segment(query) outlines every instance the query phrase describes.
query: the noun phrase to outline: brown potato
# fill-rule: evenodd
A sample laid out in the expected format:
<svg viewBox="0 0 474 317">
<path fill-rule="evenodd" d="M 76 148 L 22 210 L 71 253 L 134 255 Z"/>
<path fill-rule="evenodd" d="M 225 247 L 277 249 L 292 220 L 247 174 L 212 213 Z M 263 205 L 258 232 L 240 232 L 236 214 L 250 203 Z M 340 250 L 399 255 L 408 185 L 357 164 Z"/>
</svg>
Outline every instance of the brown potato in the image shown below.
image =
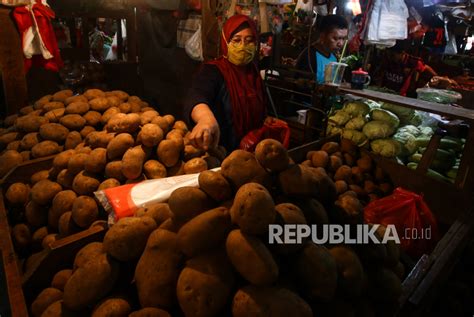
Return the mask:
<svg viewBox="0 0 474 317">
<path fill-rule="evenodd" d="M 259 142 L 255 149 L 255 156 L 259 163 L 265 168 L 273 172 L 278 172 L 288 168 L 289 164 L 289 158 L 287 150 L 283 146 L 279 141 L 272 139 L 266 139 Z"/>
<path fill-rule="evenodd" d="M 48 112 L 53 110 L 58 109 L 64 108 L 64 104 L 61 102 L 56 101 L 52 101 L 44 105 L 42 110 L 45 112 Z"/>
<path fill-rule="evenodd" d="M 338 275 L 338 291 L 347 296 L 360 296 L 363 290 L 364 284 L 364 271 L 359 258 L 356 253 L 346 246 L 336 246 L 329 250 L 337 265 Z"/>
<path fill-rule="evenodd" d="M 128 317 L 171 317 L 171 315 L 167 312 L 166 311 L 159 308 L 151 307 L 147 307 L 131 313 Z"/>
<path fill-rule="evenodd" d="M 140 117 L 137 113 L 133 113 L 127 114 L 119 113 L 112 116 L 107 123 L 106 127 L 107 131 L 112 132 L 121 133 L 125 132 L 130 133 L 137 131 L 140 125 Z"/>
<path fill-rule="evenodd" d="M 165 165 L 166 167 L 170 167 L 175 165 L 178 161 L 180 157 L 181 152 L 181 148 L 174 142 L 171 140 L 164 140 L 159 143 L 157 150 L 157 153 L 159 161 Z"/>
<path fill-rule="evenodd" d="M 135 141 L 132 136 L 128 133 L 121 133 L 117 135 L 108 143 L 107 148 L 107 155 L 108 159 L 112 160 L 117 159 L 122 159 L 123 156 L 126 151 L 134 145 Z"/>
<path fill-rule="evenodd" d="M 40 116 L 27 115 L 18 118 L 15 123 L 16 127 L 19 131 L 27 133 L 31 132 L 35 132 L 39 131 L 40 126 L 44 124 L 48 123 L 48 119 Z"/>
<path fill-rule="evenodd" d="M 58 271 L 54 276 L 51 283 L 51 287 L 55 288 L 61 291 L 65 290 L 64 289 L 65 284 L 66 284 L 68 279 L 70 278 L 72 274 L 72 270 L 68 269 L 63 269 L 65 270 Z"/>
<path fill-rule="evenodd" d="M 121 113 L 119 108 L 115 107 L 110 107 L 110 108 L 106 110 L 103 114 L 101 118 L 101 123 L 104 125 L 106 125 L 111 118 L 115 115 L 119 113 Z"/>
<path fill-rule="evenodd" d="M 78 310 L 94 304 L 112 290 L 119 275 L 119 264 L 105 254 L 100 254 L 76 269 L 65 285 L 63 297 L 65 306 L 73 310 Z"/>
<path fill-rule="evenodd" d="M 76 114 L 83 115 L 88 112 L 90 107 L 88 102 L 73 102 L 66 106 L 65 110 L 65 114 Z"/>
<path fill-rule="evenodd" d="M 92 195 L 94 191 L 96 191 L 98 187 L 100 184 L 100 182 L 98 178 L 95 174 L 87 173 L 89 172 L 82 171 L 74 177 L 72 188 L 74 191 L 80 195 Z"/>
<path fill-rule="evenodd" d="M 119 181 L 116 179 L 112 178 L 108 178 L 101 183 L 98 188 L 98 191 L 103 190 L 110 188 L 116 187 L 121 185 Z"/>
<path fill-rule="evenodd" d="M 51 247 L 49 246 L 56 241 L 57 241 L 58 237 L 58 234 L 54 233 L 49 233 L 51 234 L 46 235 L 43 239 L 41 244 L 43 249 L 47 249 Z"/>
<path fill-rule="evenodd" d="M 321 149 L 323 151 L 325 151 L 330 155 L 336 152 L 340 151 L 340 147 L 338 143 L 336 142 L 328 142 L 324 144 Z"/>
<path fill-rule="evenodd" d="M 190 145 L 185 145 L 184 150 L 184 160 L 187 161 L 191 159 L 196 157 L 200 157 L 204 155 L 205 153 L 206 152 L 202 149 L 195 148 L 194 146 Z"/>
<path fill-rule="evenodd" d="M 62 150 L 61 149 L 57 142 L 46 140 L 48 141 L 43 141 L 33 146 L 31 150 L 31 156 L 34 158 L 38 158 L 53 155 L 58 153 Z"/>
<path fill-rule="evenodd" d="M 74 156 L 76 152 L 72 149 L 68 150 L 67 150 L 60 153 L 54 158 L 53 163 L 53 167 L 58 170 L 61 170 L 67 168 L 70 158 Z"/>
<path fill-rule="evenodd" d="M 46 104 L 51 101 L 52 97 L 52 95 L 46 95 L 37 100 L 34 104 L 34 108 L 38 110 L 43 108 L 45 104 Z"/>
<path fill-rule="evenodd" d="M 105 93 L 102 90 L 98 89 L 89 89 L 85 91 L 83 95 L 85 97 L 89 100 L 95 99 L 96 98 L 105 97 Z"/>
<path fill-rule="evenodd" d="M 91 126 L 85 126 L 80 132 L 80 133 L 82 137 L 82 138 L 86 138 L 88 134 L 91 134 L 89 133 L 93 132 L 97 130 L 93 127 Z"/>
<path fill-rule="evenodd" d="M 19 151 L 20 149 L 20 145 L 21 141 L 13 141 L 11 142 L 7 145 L 6 150 L 10 150 Z"/>
<path fill-rule="evenodd" d="M 77 95 L 69 97 L 63 102 L 67 105 L 68 105 L 75 102 L 88 102 L 88 100 L 85 96 L 81 95 Z"/>
<path fill-rule="evenodd" d="M 122 113 L 126 114 L 132 112 L 132 104 L 127 102 L 123 103 L 119 104 L 121 105 L 116 106 L 120 111 Z"/>
<path fill-rule="evenodd" d="M 137 179 L 142 175 L 142 171 L 146 156 L 145 152 L 141 146 L 137 146 L 127 150 L 123 156 L 122 161 L 122 172 L 125 177 L 130 180 Z"/>
<path fill-rule="evenodd" d="M 213 156 L 210 156 L 206 154 L 206 155 L 202 157 L 206 162 L 208 167 L 208 169 L 213 169 L 221 166 L 221 161 L 217 158 Z"/>
<path fill-rule="evenodd" d="M 20 133 L 16 132 L 9 132 L 11 133 L 6 133 L 0 136 L 0 143 L 2 146 L 6 146 L 10 143 L 16 140 L 20 140 L 21 138 L 21 137 Z"/>
<path fill-rule="evenodd" d="M 93 149 L 100 147 L 101 148 L 107 148 L 108 144 L 112 141 L 114 137 L 114 133 L 108 133 L 105 131 L 96 131 L 88 134 L 88 135 L 85 139 L 85 143 L 91 147 Z"/>
<path fill-rule="evenodd" d="M 2 177 L 6 175 L 12 168 L 21 163 L 22 163 L 23 159 L 22 155 L 16 151 L 12 150 L 7 150 L 0 155 L 0 177 Z"/>
<path fill-rule="evenodd" d="M 147 124 L 152 122 L 153 119 L 159 115 L 159 113 L 158 112 L 154 110 L 149 110 L 151 111 L 146 111 L 142 112 L 140 116 L 141 124 L 143 126 Z"/>
<path fill-rule="evenodd" d="M 31 186 L 32 185 L 33 185 L 39 181 L 43 179 L 48 179 L 49 175 L 49 171 L 47 170 L 43 170 L 38 172 L 37 172 L 32 175 L 30 179 Z"/>
<path fill-rule="evenodd" d="M 64 142 L 66 139 L 69 133 L 68 129 L 62 125 L 57 123 L 49 123 L 42 125 L 39 130 L 39 133 L 41 137 L 45 140 L 49 140 L 57 142 Z"/>
<path fill-rule="evenodd" d="M 27 247 L 31 244 L 32 240 L 32 237 L 31 232 L 29 228 L 26 224 L 20 223 L 21 224 L 16 224 L 12 229 L 11 233 L 13 242 L 16 248 L 21 250 Z"/>
<path fill-rule="evenodd" d="M 84 170 L 85 166 L 87 160 L 89 160 L 89 154 L 82 153 L 78 153 L 73 155 L 69 158 L 67 167 L 69 175 L 70 174 L 71 174 L 75 175 Z"/>
<path fill-rule="evenodd" d="M 122 218 L 109 229 L 106 234 L 103 241 L 103 250 L 116 259 L 123 262 L 137 260 L 142 254 L 145 248 L 148 239 L 150 235 L 157 227 L 157 225 L 153 218 L 146 216 L 141 217 L 128 217 Z"/>
<path fill-rule="evenodd" d="M 162 130 L 164 134 L 167 134 L 170 129 L 170 124 L 169 126 L 168 121 L 161 116 L 157 116 L 156 118 L 155 116 L 151 122 L 153 124 L 154 124 L 158 125 Z"/>
<path fill-rule="evenodd" d="M 175 176 L 184 175 L 184 165 L 185 163 L 183 161 L 179 160 L 175 165 L 168 168 L 167 169 L 167 175 L 168 177 Z"/>
<path fill-rule="evenodd" d="M 361 172 L 365 173 L 366 172 L 370 172 L 372 169 L 372 159 L 368 156 L 367 156 L 357 160 L 357 165 L 361 171 Z"/>
<path fill-rule="evenodd" d="M 91 317 L 118 316 L 128 316 L 131 312 L 131 306 L 129 302 L 122 298 L 107 298 L 99 303 L 94 309 L 92 313 Z"/>
<path fill-rule="evenodd" d="M 108 96 L 106 97 L 109 107 L 117 107 L 123 102 L 116 96 Z"/>
<path fill-rule="evenodd" d="M 215 249 L 224 241 L 231 228 L 231 221 L 228 209 L 224 207 L 219 207 L 205 212 L 195 217 L 183 225 L 178 232 L 178 246 L 183 253 L 189 257 L 192 257 L 201 254 L 206 251 Z"/>
<path fill-rule="evenodd" d="M 63 295 L 62 291 L 59 290 L 55 288 L 46 288 L 41 292 L 33 302 L 31 306 L 31 311 L 33 316 L 36 317 L 40 317 L 45 310 L 53 303 L 62 299 L 62 295 Z"/>
<path fill-rule="evenodd" d="M 66 99 L 74 95 L 72 90 L 62 90 L 57 92 L 52 96 L 52 100 L 64 102 Z"/>
<path fill-rule="evenodd" d="M 113 95 L 117 97 L 121 100 L 124 101 L 128 100 L 129 96 L 129 94 L 123 91 L 119 90 L 115 90 L 113 91 L 107 92 L 106 94 L 106 96 L 108 92 L 111 95 Z"/>
<path fill-rule="evenodd" d="M 30 226 L 34 228 L 38 228 L 47 224 L 47 211 L 45 207 L 38 204 L 32 201 L 31 201 L 29 202 L 28 202 L 25 208 L 25 217 L 26 221 Z"/>
<path fill-rule="evenodd" d="M 98 255 L 105 254 L 105 252 L 103 249 L 103 243 L 101 242 L 91 242 L 80 249 L 76 255 L 73 265 L 73 271 L 77 270 L 80 267 L 84 266 L 85 263 L 98 256 Z"/>
<path fill-rule="evenodd" d="M 46 179 L 38 182 L 33 186 L 30 192 L 30 196 L 32 201 L 40 205 L 47 205 L 53 200 L 54 196 L 62 190 L 61 185 L 55 182 Z"/>
<path fill-rule="evenodd" d="M 41 249 L 43 249 L 42 243 L 45 237 L 49 234 L 48 229 L 46 226 L 42 226 L 44 227 L 41 227 L 34 232 L 32 238 L 32 246 L 33 250 L 37 251 L 41 251 Z"/>
<path fill-rule="evenodd" d="M 334 204 L 334 210 L 333 214 L 335 218 L 337 218 L 338 222 L 346 224 L 363 224 L 363 207 L 358 198 L 357 199 L 357 194 L 352 191 L 347 191 L 347 192 L 339 196 L 338 200 Z M 352 193 L 354 194 L 347 194 Z"/>
<path fill-rule="evenodd" d="M 232 190 L 230 184 L 220 172 L 208 171 L 204 171 L 199 174 L 198 180 L 200 189 L 204 191 L 207 194 L 213 199 L 219 202 L 225 201 L 231 198 L 232 194 Z"/>
<path fill-rule="evenodd" d="M 86 121 L 86 124 L 89 126 L 95 127 L 99 125 L 101 122 L 102 115 L 99 112 L 95 111 L 89 111 L 83 115 L 83 117 Z"/>
<path fill-rule="evenodd" d="M 72 211 L 68 211 L 61 215 L 59 219 L 58 224 L 58 230 L 60 237 L 65 237 L 80 231 L 82 229 L 73 221 L 72 216 Z"/>
<path fill-rule="evenodd" d="M 158 227 L 159 226 L 163 223 L 163 222 L 172 217 L 172 213 L 170 208 L 169 207 L 168 203 L 152 203 L 154 204 L 147 205 L 144 207 L 140 208 L 135 212 L 135 216 L 139 217 L 144 216 L 148 216 L 154 219 Z"/>
<path fill-rule="evenodd" d="M 25 161 L 31 160 L 31 151 L 24 151 L 20 152 L 21 157 L 22 155 L 22 160 Z"/>
<path fill-rule="evenodd" d="M 173 191 L 170 196 L 168 201 L 170 209 L 173 213 L 175 218 L 180 221 L 184 222 L 189 220 L 202 213 L 203 212 L 212 208 L 212 202 L 206 194 L 206 193 L 201 190 L 197 188 L 191 187 L 182 187 Z"/>
<path fill-rule="evenodd" d="M 5 127 L 9 127 L 14 125 L 19 116 L 17 115 L 19 114 L 15 114 L 8 116 L 4 119 L 4 123 Z"/>
<path fill-rule="evenodd" d="M 146 161 L 143 167 L 143 172 L 144 170 L 145 176 L 149 179 L 156 179 L 163 178 L 167 176 L 167 172 L 166 167 L 156 160 L 149 160 L 147 161 Z"/>
<path fill-rule="evenodd" d="M 90 109 L 94 111 L 101 112 L 101 113 L 106 111 L 107 110 L 111 107 L 107 98 L 103 97 L 99 97 L 91 100 L 89 100 Z"/>
<path fill-rule="evenodd" d="M 176 121 L 173 126 L 173 129 L 179 129 L 185 131 L 183 132 L 188 132 L 188 128 L 185 122 L 180 120 L 181 121 Z"/>
<path fill-rule="evenodd" d="M 54 123 L 58 123 L 61 117 L 63 117 L 65 113 L 65 108 L 59 108 L 46 112 L 44 115 L 44 117 L 48 119 L 49 122 Z"/>
<path fill-rule="evenodd" d="M 276 213 L 275 210 L 275 205 L 269 192 L 262 185 L 255 183 L 247 183 L 239 188 L 235 196 L 234 202 L 230 210 L 231 217 L 233 223 L 238 225 L 243 233 L 253 234 L 257 235 L 267 232 L 269 225 L 275 222 Z"/>
<path fill-rule="evenodd" d="M 57 229 L 58 227 L 59 218 L 66 212 L 72 210 L 73 204 L 77 197 L 76 193 L 71 190 L 65 190 L 56 194 L 52 202 L 52 206 L 49 211 L 48 216 L 48 223 L 50 227 Z"/>
<path fill-rule="evenodd" d="M 85 171 L 92 173 L 98 173 L 96 174 L 103 173 L 103 172 L 107 163 L 107 150 L 104 148 L 97 148 L 93 150 L 92 150 L 87 159 L 84 166 Z"/>
<path fill-rule="evenodd" d="M 234 230 L 229 233 L 226 242 L 227 255 L 235 268 L 246 280 L 255 285 L 266 285 L 275 282 L 279 274 L 279 269 L 270 252 L 264 244 L 257 237 L 243 233 L 239 230 Z"/>
<path fill-rule="evenodd" d="M 21 115 L 26 115 L 31 113 L 35 110 L 33 106 L 24 106 L 26 107 L 22 107 L 19 112 L 20 112 Z"/>
<path fill-rule="evenodd" d="M 149 123 L 142 126 L 141 130 L 138 135 L 138 140 L 144 145 L 148 147 L 153 147 L 159 144 L 160 142 L 163 138 L 163 132 L 159 126 L 154 124 Z"/>
<path fill-rule="evenodd" d="M 208 169 L 207 162 L 203 159 L 199 157 L 190 160 L 184 164 L 184 173 L 187 174 L 199 173 L 207 170 Z"/>
<path fill-rule="evenodd" d="M 6 190 L 5 196 L 8 202 L 12 205 L 23 205 L 27 203 L 29 195 L 29 188 L 27 184 L 17 182 L 9 186 L 7 192 Z"/>
<path fill-rule="evenodd" d="M 73 149 L 82 142 L 82 138 L 81 134 L 77 131 L 73 131 L 69 133 L 65 141 L 65 145 L 64 147 L 66 150 L 71 149 Z"/>
<path fill-rule="evenodd" d="M 343 164 L 343 163 L 341 158 L 335 155 L 331 155 L 329 158 L 329 170 L 333 172 L 336 172 Z"/>
<path fill-rule="evenodd" d="M 336 188 L 338 195 L 342 194 L 348 190 L 348 186 L 346 182 L 343 180 L 339 180 L 335 182 Z"/>
<path fill-rule="evenodd" d="M 351 167 L 350 167 L 346 165 L 342 165 L 336 172 L 334 176 L 334 180 L 336 181 L 341 180 L 345 181 L 346 183 L 351 181 L 351 175 L 352 171 Z"/>
<path fill-rule="evenodd" d="M 41 142 L 41 137 L 38 132 L 33 132 L 25 135 L 20 142 L 20 149 L 25 151 L 26 150 L 31 150 L 32 147 L 40 142 Z"/>
<path fill-rule="evenodd" d="M 64 126 L 69 129 L 72 130 L 80 131 L 85 125 L 86 124 L 86 120 L 80 115 L 76 114 L 69 114 L 60 118 L 59 122 Z"/>
<path fill-rule="evenodd" d="M 251 182 L 255 182 L 263 185 L 269 188 L 270 176 L 258 162 L 253 154 L 242 150 L 234 150 L 222 163 L 222 167 L 221 171 L 222 175 L 228 179 L 232 186 L 236 189 L 240 188 L 244 184 Z"/>
<path fill-rule="evenodd" d="M 275 209 L 277 214 L 276 218 L 276 222 L 281 225 L 294 224 L 296 225 L 307 224 L 305 216 L 301 209 L 297 206 L 291 203 L 281 203 L 277 205 L 276 204 Z M 288 254 L 294 253 L 303 247 L 301 241 L 295 244 L 291 243 L 275 244 L 273 250 L 278 253 L 287 255 Z"/>
<path fill-rule="evenodd" d="M 86 228 L 90 226 L 98 217 L 98 208 L 97 204 L 93 198 L 86 196 L 78 196 L 74 201 L 72 207 L 72 218 L 76 224 L 82 228 Z"/>
<path fill-rule="evenodd" d="M 63 188 L 67 189 L 71 189 L 72 187 L 72 185 L 75 175 L 71 173 L 66 169 L 64 169 L 60 171 L 57 177 L 57 181 Z"/>
<path fill-rule="evenodd" d="M 167 122 L 170 127 L 172 127 L 173 126 L 175 121 L 175 117 L 173 115 L 169 115 L 169 114 L 162 117 L 167 121 Z"/>
<path fill-rule="evenodd" d="M 126 179 L 122 172 L 122 161 L 114 161 L 107 163 L 107 164 L 105 168 L 105 176 L 108 178 L 114 178 L 123 183 Z"/>
</svg>

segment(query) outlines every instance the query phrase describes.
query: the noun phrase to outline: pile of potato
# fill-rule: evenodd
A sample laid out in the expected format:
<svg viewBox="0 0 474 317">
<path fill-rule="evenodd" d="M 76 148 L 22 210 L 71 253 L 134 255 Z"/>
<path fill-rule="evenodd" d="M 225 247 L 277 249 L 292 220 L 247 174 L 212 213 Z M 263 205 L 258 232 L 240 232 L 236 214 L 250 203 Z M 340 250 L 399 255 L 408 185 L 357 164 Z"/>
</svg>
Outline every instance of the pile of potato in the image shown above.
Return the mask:
<svg viewBox="0 0 474 317">
<path fill-rule="evenodd" d="M 338 188 L 329 175 L 337 171 L 292 162 L 287 152 L 279 142 L 267 139 L 257 145 L 255 154 L 239 150 L 234 151 L 223 161 L 221 171 L 205 171 L 199 174 L 199 188 L 187 187 L 179 188 L 172 193 L 167 203 L 155 203 L 137 211 L 135 217 L 122 218 L 108 230 L 102 242 L 90 243 L 78 252 L 71 268 L 57 273 L 52 280 L 51 285 L 40 293 L 32 304 L 33 316 L 194 316 L 233 316 L 237 317 L 258 316 L 392 316 L 396 310 L 401 288 L 404 267 L 399 260 L 400 252 L 397 244 L 337 245 L 318 245 L 307 239 L 300 244 L 268 244 L 268 224 L 323 224 L 332 223 L 355 224 L 362 223 L 363 207 L 356 193 L 350 190 L 338 195 Z M 333 148 L 338 144 L 329 143 L 321 149 L 329 155 L 340 151 Z M 384 228 L 380 227 L 376 235 L 382 235 Z"/>
<path fill-rule="evenodd" d="M 122 91 L 105 92 L 91 88 L 81 95 L 72 96 L 72 91 L 66 90 L 42 98 L 33 105 L 23 108 L 20 115 L 6 118 L 4 123 L 7 127 L 0 137 L 0 146 L 5 150 L 0 156 L 0 176 L 5 175 L 14 165 L 31 158 L 38 158 L 55 154 L 51 169 L 41 171 L 33 175 L 29 183 L 14 183 L 7 189 L 5 194 L 11 222 L 13 242 L 19 255 L 25 257 L 46 247 L 56 240 L 88 228 L 107 216 L 94 198 L 95 191 L 144 180 L 197 172 L 220 166 L 226 154 L 222 147 L 205 152 L 188 144 L 188 130 L 186 124 L 170 115 L 160 116 L 158 112 L 135 96 L 130 96 Z"/>
</svg>

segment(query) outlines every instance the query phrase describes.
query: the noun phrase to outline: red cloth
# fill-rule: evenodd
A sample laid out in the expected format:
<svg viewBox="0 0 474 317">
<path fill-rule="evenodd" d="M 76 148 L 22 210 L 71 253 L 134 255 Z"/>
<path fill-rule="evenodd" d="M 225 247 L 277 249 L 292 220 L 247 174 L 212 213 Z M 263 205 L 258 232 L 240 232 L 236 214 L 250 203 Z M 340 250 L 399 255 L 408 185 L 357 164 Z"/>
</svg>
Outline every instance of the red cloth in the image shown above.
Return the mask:
<svg viewBox="0 0 474 317">
<path fill-rule="evenodd" d="M 54 57 L 50 59 L 45 59 L 40 55 L 34 55 L 31 59 L 25 58 L 25 71 L 28 72 L 31 66 L 44 67 L 45 69 L 57 72 L 63 65 L 56 39 L 54 29 L 50 20 L 55 18 L 55 12 L 43 4 L 39 1 L 32 6 L 32 10 L 35 17 L 40 35 L 47 49 Z M 31 13 L 27 7 L 25 6 L 15 8 L 13 15 L 23 39 L 27 31 L 30 27 L 34 27 L 34 22 Z"/>
<path fill-rule="evenodd" d="M 240 139 L 250 131 L 262 127 L 266 113 L 265 102 L 265 98 L 262 80 L 258 71 L 256 61 L 248 65 L 238 66 L 231 63 L 225 57 L 227 54 L 227 43 L 221 34 L 221 50 L 224 55 L 213 61 L 207 63 L 216 65 L 223 76 L 231 99 L 233 124 L 235 132 Z M 258 36 L 256 27 L 253 21 L 246 16 L 242 15 L 235 15 L 227 20 L 223 28 L 223 32 L 227 40 L 230 41 L 232 32 L 236 30 L 240 25 L 246 22 L 248 23 L 258 44 Z M 255 57 L 258 58 L 258 53 Z"/>
</svg>

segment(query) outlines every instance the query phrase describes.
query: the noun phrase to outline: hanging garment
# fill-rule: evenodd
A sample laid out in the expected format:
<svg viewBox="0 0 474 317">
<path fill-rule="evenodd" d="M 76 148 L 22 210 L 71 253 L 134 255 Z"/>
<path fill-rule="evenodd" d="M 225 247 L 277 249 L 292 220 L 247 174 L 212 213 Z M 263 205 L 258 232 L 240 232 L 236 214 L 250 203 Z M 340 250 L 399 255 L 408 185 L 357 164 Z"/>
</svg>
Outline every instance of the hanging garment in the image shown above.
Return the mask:
<svg viewBox="0 0 474 317">
<path fill-rule="evenodd" d="M 25 60 L 25 71 L 27 72 L 33 66 L 42 67 L 48 70 L 57 72 L 63 65 L 53 27 L 51 21 L 55 16 L 54 12 L 47 5 L 46 1 L 37 1 L 33 4 L 15 8 L 13 14 L 15 20 L 22 38 L 22 43 Z"/>
</svg>

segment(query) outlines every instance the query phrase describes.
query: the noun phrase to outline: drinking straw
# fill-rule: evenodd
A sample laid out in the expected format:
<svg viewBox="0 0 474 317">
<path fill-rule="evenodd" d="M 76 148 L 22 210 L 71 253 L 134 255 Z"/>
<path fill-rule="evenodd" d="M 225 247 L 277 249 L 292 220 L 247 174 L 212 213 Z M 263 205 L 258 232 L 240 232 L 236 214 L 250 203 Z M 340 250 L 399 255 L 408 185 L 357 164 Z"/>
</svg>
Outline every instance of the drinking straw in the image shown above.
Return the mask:
<svg viewBox="0 0 474 317">
<path fill-rule="evenodd" d="M 338 63 L 342 63 L 341 62 L 345 54 L 346 49 L 348 41 L 347 38 L 344 43 L 344 44 L 341 55 L 340 56 Z M 334 75 L 332 83 L 334 84 L 340 67 L 340 65 L 338 65 Z"/>
</svg>

